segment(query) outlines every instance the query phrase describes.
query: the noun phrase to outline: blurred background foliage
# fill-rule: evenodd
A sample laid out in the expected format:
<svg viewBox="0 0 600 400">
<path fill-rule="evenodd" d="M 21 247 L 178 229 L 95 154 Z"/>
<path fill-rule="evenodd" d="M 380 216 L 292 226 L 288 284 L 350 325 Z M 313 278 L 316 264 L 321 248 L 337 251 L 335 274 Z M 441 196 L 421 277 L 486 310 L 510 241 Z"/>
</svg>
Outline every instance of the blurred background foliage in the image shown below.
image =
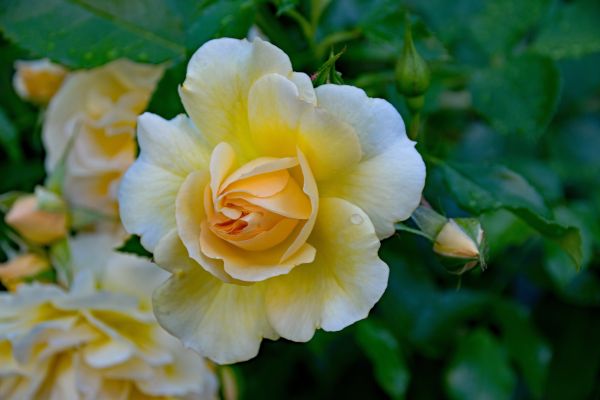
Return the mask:
<svg viewBox="0 0 600 400">
<path fill-rule="evenodd" d="M 481 219 L 489 245 L 487 270 L 474 269 L 460 278 L 447 272 L 425 239 L 402 232 L 383 242 L 381 255 L 391 268 L 389 288 L 368 319 L 337 333 L 319 332 L 309 344 L 265 341 L 257 359 L 232 367 L 242 399 L 294 398 L 493 399 L 600 399 L 600 73 L 600 3 L 596 0 L 425 0 L 179 0 L 1 0 L 0 5 L 0 170 L 0 192 L 31 189 L 43 181 L 43 149 L 39 138 L 43 112 L 19 99 L 12 87 L 13 61 L 46 56 L 73 69 L 88 68 L 122 57 L 149 63 L 168 63 L 169 67 L 150 104 L 149 110 L 168 118 L 183 112 L 176 88 L 184 80 L 186 60 L 207 39 L 223 36 L 244 37 L 253 25 L 290 56 L 295 69 L 314 74 L 333 51 L 345 50 L 334 65 L 344 81 L 390 101 L 409 123 L 411 115 L 403 98 L 396 90 L 394 68 L 402 52 L 405 14 L 409 10 L 416 47 L 430 65 L 432 81 L 426 95 L 418 146 L 428 165 L 425 196 L 436 210 L 451 217 L 474 216 Z M 0 236 L 6 237 L 7 228 L 2 224 Z"/>
</svg>

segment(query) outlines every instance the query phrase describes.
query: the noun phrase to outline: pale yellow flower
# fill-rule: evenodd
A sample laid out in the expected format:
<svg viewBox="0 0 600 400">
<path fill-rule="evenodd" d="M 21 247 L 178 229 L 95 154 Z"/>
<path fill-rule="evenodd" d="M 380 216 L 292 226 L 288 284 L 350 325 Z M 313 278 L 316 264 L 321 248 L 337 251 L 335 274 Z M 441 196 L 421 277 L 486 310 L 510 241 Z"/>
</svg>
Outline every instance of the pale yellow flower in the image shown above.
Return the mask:
<svg viewBox="0 0 600 400">
<path fill-rule="evenodd" d="M 113 215 L 117 212 L 116 197 L 116 187 L 123 173 L 134 160 L 136 151 L 135 136 L 136 117 L 146 108 L 153 91 L 163 71 L 163 67 L 150 65 L 137 64 L 127 60 L 117 60 L 98 68 L 70 73 L 61 88 L 50 103 L 45 118 L 43 132 L 43 140 L 47 152 L 46 165 L 47 172 L 53 172 L 67 151 L 65 186 L 65 196 L 68 202 L 76 206 L 88 208 Z"/>
<path fill-rule="evenodd" d="M 32 277 L 50 268 L 50 263 L 45 257 L 32 253 L 27 253 L 15 257 L 4 263 L 0 263 L 0 282 L 7 288 L 14 291 L 25 279 Z"/>
<path fill-rule="evenodd" d="M 17 199 L 5 217 L 5 222 L 16 230 L 21 236 L 30 241 L 37 244 L 49 244 L 65 236 L 67 232 L 66 214 L 62 211 L 46 211 L 41 209 L 38 200 L 35 195 L 27 195 Z"/>
<path fill-rule="evenodd" d="M 0 294 L 0 398 L 25 400 L 29 399 L 60 400 L 95 399 L 99 400 L 134 399 L 211 399 L 216 398 L 216 378 L 201 356 L 184 349 L 180 342 L 165 332 L 156 322 L 150 309 L 150 290 L 164 278 L 164 272 L 144 259 L 111 252 L 109 247 L 114 245 L 112 238 L 96 235 L 84 236 L 72 240 L 73 262 L 77 277 L 69 292 L 55 285 L 21 284 L 15 293 Z"/>
<path fill-rule="evenodd" d="M 20 60 L 15 62 L 15 74 L 13 78 L 13 85 L 17 93 L 22 99 L 43 105 L 48 103 L 60 87 L 64 79 L 67 74 L 67 70 L 61 66 L 53 63 L 46 59 L 40 59 L 38 60 Z"/>
<path fill-rule="evenodd" d="M 252 42 L 230 39 L 210 40 L 192 56 L 180 94 L 190 119 L 182 115 L 170 121 L 146 113 L 139 118 L 138 133 L 141 155 L 124 177 L 119 196 L 122 219 L 127 230 L 141 236 L 142 244 L 154 254 L 156 262 L 173 274 L 154 294 L 154 309 L 160 324 L 182 340 L 184 344 L 220 363 L 238 362 L 256 356 L 262 337 L 275 339 L 281 336 L 294 341 L 308 341 L 318 327 L 335 332 L 365 317 L 387 288 L 388 266 L 378 258 L 379 240 L 394 234 L 394 222 L 408 218 L 419 202 L 426 172 L 423 161 L 406 135 L 403 120 L 393 106 L 381 99 L 371 99 L 359 88 L 340 85 L 324 85 L 314 89 L 307 74 L 293 72 L 288 56 L 276 47 L 257 38 Z"/>
</svg>

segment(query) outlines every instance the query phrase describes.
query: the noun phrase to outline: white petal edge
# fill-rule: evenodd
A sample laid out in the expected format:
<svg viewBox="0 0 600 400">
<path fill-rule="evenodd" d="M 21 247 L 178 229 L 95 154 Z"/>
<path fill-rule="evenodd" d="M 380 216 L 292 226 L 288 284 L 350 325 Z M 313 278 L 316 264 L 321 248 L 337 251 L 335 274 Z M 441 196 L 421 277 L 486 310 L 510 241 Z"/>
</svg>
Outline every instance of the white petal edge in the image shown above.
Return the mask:
<svg viewBox="0 0 600 400">
<path fill-rule="evenodd" d="M 383 152 L 393 143 L 397 140 L 407 140 L 404 122 L 397 110 L 388 101 L 378 98 L 370 98 L 363 90 L 353 86 L 326 84 L 315 89 L 318 106 L 325 109 L 330 113 L 352 126 L 355 130 L 360 140 L 363 155 L 363 159 L 368 159 Z"/>
<path fill-rule="evenodd" d="M 319 188 L 322 196 L 340 197 L 349 201 L 362 208 L 369 216 L 375 227 L 378 237 L 382 239 L 391 236 L 395 231 L 394 223 L 409 218 L 420 202 L 426 174 L 425 165 L 420 155 L 414 147 L 415 143 L 407 140 L 398 140 L 389 146 L 387 150 L 369 159 L 363 161 L 354 168 L 341 175 L 337 179 L 322 183 Z"/>
</svg>

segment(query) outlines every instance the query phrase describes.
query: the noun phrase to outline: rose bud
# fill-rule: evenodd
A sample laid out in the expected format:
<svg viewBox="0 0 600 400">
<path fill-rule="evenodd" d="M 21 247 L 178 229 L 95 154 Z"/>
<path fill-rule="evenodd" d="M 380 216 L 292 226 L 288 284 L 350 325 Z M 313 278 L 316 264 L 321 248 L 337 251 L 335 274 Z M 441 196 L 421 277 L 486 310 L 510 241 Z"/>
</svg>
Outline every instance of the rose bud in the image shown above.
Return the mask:
<svg viewBox="0 0 600 400">
<path fill-rule="evenodd" d="M 473 268 L 479 263 L 485 268 L 483 256 L 484 240 L 484 232 L 478 220 L 473 218 L 458 218 L 448 220 L 436 237 L 433 248 L 434 252 L 445 257 L 461 261 L 459 267 L 445 267 L 450 273 L 461 274 Z M 464 261 L 469 261 L 465 265 Z"/>
<path fill-rule="evenodd" d="M 12 259 L 5 263 L 0 264 L 0 281 L 5 287 L 11 291 L 14 291 L 18 285 L 27 279 L 35 276 L 48 269 L 50 265 L 47 259 L 36 254 L 29 253 L 29 254 L 20 255 Z"/>
<path fill-rule="evenodd" d="M 13 79 L 13 85 L 17 94 L 23 99 L 37 104 L 46 105 L 58 90 L 67 74 L 67 70 L 61 66 L 53 63 L 46 59 L 41 60 L 19 61 L 15 63 L 16 72 Z"/>
<path fill-rule="evenodd" d="M 62 211 L 47 211 L 42 209 L 35 195 L 28 195 L 18 199 L 13 205 L 5 217 L 5 222 L 13 228 L 24 238 L 34 243 L 43 245 L 51 243 L 65 236 L 67 232 L 66 214 Z"/>
</svg>

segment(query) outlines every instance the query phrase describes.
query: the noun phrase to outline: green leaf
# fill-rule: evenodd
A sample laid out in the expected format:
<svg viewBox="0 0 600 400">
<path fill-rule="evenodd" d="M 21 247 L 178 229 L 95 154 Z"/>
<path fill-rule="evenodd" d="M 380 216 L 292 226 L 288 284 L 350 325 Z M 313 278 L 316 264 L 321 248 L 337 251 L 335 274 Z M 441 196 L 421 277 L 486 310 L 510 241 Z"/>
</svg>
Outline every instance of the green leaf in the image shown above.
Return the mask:
<svg viewBox="0 0 600 400">
<path fill-rule="evenodd" d="M 116 251 L 124 253 L 132 254 L 143 257 L 151 259 L 153 255 L 142 246 L 139 235 L 131 235 L 121 246 L 115 249 Z"/>
<path fill-rule="evenodd" d="M 555 212 L 560 222 L 568 221 L 580 229 L 582 236 L 582 267 L 587 269 L 580 271 L 575 271 L 572 267 L 572 263 L 565 253 L 550 245 L 545 245 L 544 264 L 545 270 L 558 293 L 573 303 L 596 305 L 600 303 L 600 280 L 592 266 L 588 267 L 594 256 L 594 241 L 600 239 L 600 226 L 597 209 L 594 205 L 584 202 L 573 202 L 568 207 L 558 207 Z"/>
<path fill-rule="evenodd" d="M 457 333 L 456 327 L 461 325 L 469 319 L 480 319 L 484 314 L 492 299 L 487 293 L 477 292 L 466 290 L 442 292 L 434 296 L 425 303 L 420 305 L 416 320 L 411 325 L 410 337 L 412 342 L 432 357 L 442 357 L 452 345 Z"/>
<path fill-rule="evenodd" d="M 206 0 L 202 1 L 188 0 L 183 1 L 175 0 L 171 1 L 181 17 L 184 40 L 184 44 L 189 53 L 193 52 L 208 40 L 217 37 L 232 37 L 241 38 L 246 37 L 248 31 L 254 20 L 255 8 L 255 3 L 251 0 Z"/>
<path fill-rule="evenodd" d="M 7 191 L 16 190 L 27 192 L 33 191 L 34 187 L 42 182 L 45 172 L 42 159 L 37 158 L 35 159 L 30 159 L 15 163 L 10 163 L 3 159 L 0 159 L 0 171 L 2 171 L 2 178 L 0 181 L 0 193 Z"/>
<path fill-rule="evenodd" d="M 19 145 L 19 139 L 17 130 L 15 127 L 5 114 L 4 110 L 0 108 L 0 146 L 4 148 L 10 160 L 17 161 L 22 160 L 22 153 L 21 149 Z"/>
<path fill-rule="evenodd" d="M 600 347 L 597 342 L 600 335 L 600 320 L 597 308 L 574 307 L 558 302 L 551 302 L 539 310 L 538 320 L 543 327 L 552 344 L 553 352 L 548 378 L 544 393 L 544 400 L 586 400 L 598 398 L 598 377 L 600 373 Z"/>
<path fill-rule="evenodd" d="M 542 338 L 536 330 L 528 314 L 514 304 L 509 302 L 499 300 L 493 303 L 493 312 L 495 319 L 500 325 L 503 342 L 510 356 L 515 362 L 520 372 L 523 376 L 531 392 L 536 399 L 542 396 L 546 381 L 549 366 L 551 358 L 551 351 L 548 345 Z"/>
<path fill-rule="evenodd" d="M 463 165 L 445 163 L 442 168 L 447 186 L 453 196 L 462 208 L 478 215 L 485 212 L 501 209 L 509 210 L 546 238 L 555 242 L 566 252 L 578 268 L 582 264 L 582 241 L 579 229 L 554 222 L 552 213 L 547 207 L 541 195 L 524 179 L 519 175 L 503 166 Z"/>
<path fill-rule="evenodd" d="M 558 103 L 561 84 L 559 70 L 551 59 L 533 54 L 525 54 L 507 61 L 503 64 L 478 71 L 473 77 L 470 86 L 474 107 L 489 120 L 493 128 L 504 134 L 517 134 L 530 138 L 536 139 L 543 133 L 553 116 Z"/>
<path fill-rule="evenodd" d="M 471 31 L 475 39 L 488 54 L 504 53 L 509 51 L 516 44 L 517 44 L 532 26 L 538 21 L 549 2 L 548 0 L 530 0 L 526 1 L 518 0 L 496 0 L 484 2 L 486 7 L 472 19 L 471 27 Z"/>
<path fill-rule="evenodd" d="M 450 399 L 457 400 L 469 399 L 503 400 L 511 398 L 516 382 L 515 374 L 510 367 L 507 354 L 493 336 L 484 330 L 477 330 L 464 337 L 460 342 L 457 350 L 446 371 L 445 381 L 447 393 Z"/>
<path fill-rule="evenodd" d="M 536 233 L 527 224 L 510 212 L 502 209 L 484 213 L 480 217 L 488 245 L 488 256 L 491 260 L 500 255 L 511 246 L 520 246 L 530 237 Z"/>
<path fill-rule="evenodd" d="M 407 366 L 396 338 L 382 325 L 371 320 L 364 320 L 357 325 L 357 330 L 356 337 L 359 344 L 363 351 L 373 364 L 377 381 L 387 394 L 394 399 L 404 399 L 410 378 L 410 372 Z"/>
<path fill-rule="evenodd" d="M 596 0 L 581 0 L 569 2 L 557 2 L 557 9 L 545 22 L 533 46 L 536 51 L 546 54 L 556 59 L 580 57 L 584 55 L 600 51 L 600 3 Z"/>
<path fill-rule="evenodd" d="M 179 21 L 176 14 L 161 0 L 151 0 L 108 1 L 102 0 L 33 0 L 25 2 L 18 0 L 10 0 L 5 3 L 3 11 L 0 15 L 0 26 L 8 38 L 35 53 L 48 56 L 61 63 L 74 68 L 87 68 L 99 65 L 116 58 L 123 57 L 142 62 L 159 63 L 171 60 L 180 60 L 186 55 L 182 32 L 178 27 Z"/>
<path fill-rule="evenodd" d="M 139 62 L 156 63 L 181 61 L 201 44 L 222 31 L 237 34 L 242 30 L 246 33 L 251 21 L 253 3 L 246 0 L 208 1 L 117 0 L 33 0 L 26 2 L 18 0 L 7 0 L 0 15 L 0 27 L 8 38 L 25 48 L 39 55 L 43 55 L 73 68 L 88 68 L 100 65 L 117 58 L 125 57 Z"/>
<path fill-rule="evenodd" d="M 185 112 L 180 98 L 178 89 L 180 84 L 185 80 L 186 72 L 186 65 L 182 63 L 166 70 L 158 84 L 153 94 L 150 102 L 147 111 L 157 114 L 166 119 L 170 119 L 180 114 Z"/>
<path fill-rule="evenodd" d="M 431 0 L 427 1 L 415 1 L 415 6 L 420 12 L 424 14 L 426 21 L 440 36 L 447 44 L 461 39 L 465 39 L 465 31 L 469 29 L 469 24 L 474 18 L 484 8 L 485 2 L 466 0 L 447 1 L 445 0 Z"/>
</svg>

